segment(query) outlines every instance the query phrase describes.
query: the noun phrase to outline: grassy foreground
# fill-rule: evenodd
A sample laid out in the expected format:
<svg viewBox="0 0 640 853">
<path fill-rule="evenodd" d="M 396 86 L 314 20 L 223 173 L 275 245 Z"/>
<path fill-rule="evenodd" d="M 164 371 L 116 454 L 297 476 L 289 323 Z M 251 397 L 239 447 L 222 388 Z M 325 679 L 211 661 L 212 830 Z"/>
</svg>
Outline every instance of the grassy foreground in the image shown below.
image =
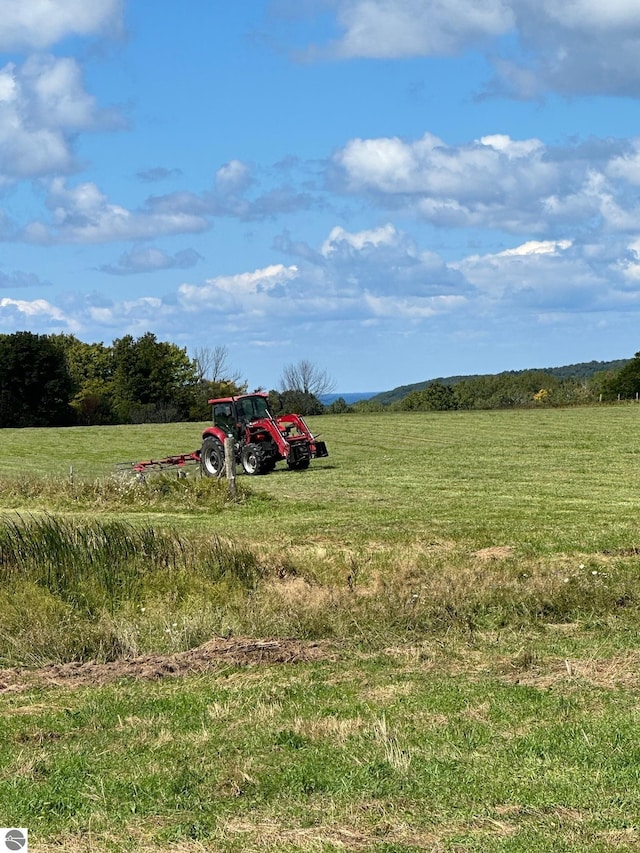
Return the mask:
<svg viewBox="0 0 640 853">
<path fill-rule="evenodd" d="M 197 447 L 198 426 L 3 431 L 0 544 L 0 774 L 0 823 L 29 827 L 32 850 L 323 851 L 618 851 L 640 847 L 640 764 L 637 744 L 639 675 L 640 543 L 635 467 L 640 449 L 635 405 L 581 410 L 324 417 L 311 424 L 322 433 L 332 455 L 302 474 L 280 470 L 261 478 L 239 478 L 240 500 L 230 504 L 224 483 L 158 477 L 143 484 L 112 477 L 114 461 L 156 457 Z M 154 680 L 96 677 L 96 685 L 64 681 L 61 663 L 178 654 L 215 636 L 276 638 L 325 643 L 318 659 L 286 664 L 218 661 L 192 675 Z M 25 670 L 22 685 L 15 666 L 39 667 L 34 681 Z"/>
</svg>

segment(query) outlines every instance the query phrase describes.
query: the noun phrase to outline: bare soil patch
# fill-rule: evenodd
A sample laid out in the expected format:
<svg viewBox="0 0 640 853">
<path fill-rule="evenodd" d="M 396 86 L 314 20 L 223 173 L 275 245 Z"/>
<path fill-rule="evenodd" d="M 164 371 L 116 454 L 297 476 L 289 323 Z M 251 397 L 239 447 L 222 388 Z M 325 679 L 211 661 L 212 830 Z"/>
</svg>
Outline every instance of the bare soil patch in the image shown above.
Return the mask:
<svg viewBox="0 0 640 853">
<path fill-rule="evenodd" d="M 516 682 L 522 685 L 548 689 L 560 683 L 577 685 L 586 683 L 592 686 L 607 689 L 620 689 L 637 690 L 640 686 L 640 652 L 628 651 L 606 659 L 575 659 L 549 658 L 539 662 L 532 661 L 527 667 L 520 667 L 512 661 L 505 661 L 502 666 L 502 671 L 510 681 Z"/>
<path fill-rule="evenodd" d="M 71 687 L 100 686 L 125 678 L 153 680 L 202 673 L 223 665 L 290 664 L 332 658 L 331 647 L 327 642 L 304 642 L 292 639 L 215 638 L 196 648 L 179 653 L 164 655 L 148 655 L 105 663 L 89 662 L 75 662 L 48 665 L 37 669 L 17 668 L 0 670 L 0 693 L 19 692 L 31 687 L 54 686 Z"/>
<path fill-rule="evenodd" d="M 473 552 L 473 556 L 485 561 L 494 560 L 500 560 L 507 559 L 513 555 L 514 551 L 513 546 L 491 546 Z"/>
</svg>

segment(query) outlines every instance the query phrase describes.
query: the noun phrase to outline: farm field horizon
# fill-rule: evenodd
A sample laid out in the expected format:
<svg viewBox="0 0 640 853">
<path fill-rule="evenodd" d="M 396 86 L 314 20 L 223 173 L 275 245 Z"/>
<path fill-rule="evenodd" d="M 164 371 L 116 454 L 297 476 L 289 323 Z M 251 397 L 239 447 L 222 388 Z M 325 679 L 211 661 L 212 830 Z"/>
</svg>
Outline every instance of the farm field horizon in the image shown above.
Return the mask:
<svg viewBox="0 0 640 853">
<path fill-rule="evenodd" d="M 239 500 L 230 503 L 224 481 L 151 474 L 143 484 L 114 470 L 116 464 L 195 450 L 204 424 L 4 430 L 0 471 L 0 761 L 0 814 L 6 826 L 28 826 L 35 851 L 340 851 L 619 851 L 640 845 L 640 778 L 638 768 L 640 565 L 637 404 L 572 409 L 349 415 L 308 418 L 311 429 L 327 443 L 330 456 L 297 473 L 280 464 L 271 475 L 238 478 Z"/>
</svg>

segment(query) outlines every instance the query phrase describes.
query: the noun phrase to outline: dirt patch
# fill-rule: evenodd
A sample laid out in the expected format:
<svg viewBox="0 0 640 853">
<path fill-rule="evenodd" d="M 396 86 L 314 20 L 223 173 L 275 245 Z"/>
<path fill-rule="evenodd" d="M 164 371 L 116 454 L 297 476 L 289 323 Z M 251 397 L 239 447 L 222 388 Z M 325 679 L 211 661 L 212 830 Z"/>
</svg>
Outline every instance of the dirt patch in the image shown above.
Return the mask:
<svg viewBox="0 0 640 853">
<path fill-rule="evenodd" d="M 512 556 L 514 552 L 514 548 L 511 546 L 493 546 L 485 548 L 476 551 L 471 555 L 482 560 L 499 560 L 506 559 Z"/>
<path fill-rule="evenodd" d="M 550 658 L 540 661 L 530 660 L 525 667 L 520 660 L 504 661 L 501 667 L 502 673 L 511 681 L 522 685 L 548 689 L 560 683 L 577 685 L 586 684 L 607 689 L 622 689 L 637 690 L 640 686 L 640 653 L 631 651 L 616 655 L 608 659 L 568 659 Z"/>
<path fill-rule="evenodd" d="M 286 827 L 274 819 L 257 822 L 244 822 L 240 820 L 229 820 L 225 826 L 226 835 L 247 839 L 247 848 L 253 850 L 257 848 L 263 850 L 278 849 L 277 845 L 291 845 L 301 849 L 323 849 L 328 846 L 349 851 L 369 850 L 381 844 L 409 846 L 425 850 L 440 851 L 439 838 L 433 834 L 419 834 L 412 831 L 405 825 L 392 826 L 387 824 L 376 834 L 361 831 L 357 828 L 337 825 L 318 825 L 301 828 Z"/>
<path fill-rule="evenodd" d="M 0 693 L 17 692 L 33 687 L 52 686 L 75 687 L 104 685 L 125 678 L 154 680 L 200 673 L 225 665 L 288 664 L 332 658 L 330 644 L 321 642 L 304 642 L 292 639 L 260 640 L 245 638 L 224 639 L 216 638 L 194 649 L 170 655 L 149 655 L 106 663 L 86 662 L 75 662 L 49 665 L 38 669 L 19 668 L 0 670 Z"/>
</svg>

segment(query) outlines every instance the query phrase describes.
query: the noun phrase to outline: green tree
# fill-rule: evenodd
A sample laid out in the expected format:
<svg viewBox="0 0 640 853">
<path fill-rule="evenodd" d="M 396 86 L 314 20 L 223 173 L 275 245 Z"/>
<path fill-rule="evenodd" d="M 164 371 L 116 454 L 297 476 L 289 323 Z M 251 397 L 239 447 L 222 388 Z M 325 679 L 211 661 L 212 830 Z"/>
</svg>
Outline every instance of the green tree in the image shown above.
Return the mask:
<svg viewBox="0 0 640 853">
<path fill-rule="evenodd" d="M 556 377 L 544 371 L 532 370 L 528 371 L 511 371 L 493 375 L 472 377 L 458 383 L 453 387 L 458 409 L 494 409 L 524 407 L 539 405 L 535 398 L 542 388 L 547 392 L 546 397 L 550 399 L 560 383 Z"/>
<path fill-rule="evenodd" d="M 352 407 L 352 412 L 369 414 L 370 413 L 381 413 L 389 410 L 389 407 L 380 401 L 376 400 L 364 399 L 355 402 Z"/>
<path fill-rule="evenodd" d="M 353 412 L 353 408 L 348 405 L 346 401 L 343 397 L 339 397 L 331 403 L 327 408 L 327 412 L 330 414 L 344 414 Z"/>
<path fill-rule="evenodd" d="M 623 399 L 630 399 L 635 398 L 636 394 L 640 394 L 640 352 L 638 352 L 624 367 L 612 375 L 607 384 L 606 391 L 606 398 L 613 399 L 619 395 Z"/>
<path fill-rule="evenodd" d="M 76 415 L 77 422 L 84 425 L 109 424 L 115 422 L 116 418 L 113 402 L 113 371 L 114 367 L 113 348 L 100 343 L 85 343 L 72 335 L 60 334 L 52 337 L 64 350 L 69 368 L 76 390 L 71 403 Z"/>
<path fill-rule="evenodd" d="M 550 389 L 549 394 L 549 401 L 551 406 L 562 406 L 585 405 L 597 401 L 599 397 L 598 385 L 594 377 L 581 377 L 568 377 L 560 379 L 558 386 L 554 389 Z"/>
<path fill-rule="evenodd" d="M 403 399 L 393 407 L 401 411 L 443 411 L 457 408 L 456 398 L 453 389 L 449 386 L 438 381 L 434 381 L 425 388 L 421 390 L 411 392 Z"/>
<path fill-rule="evenodd" d="M 70 400 L 75 388 L 64 351 L 58 342 L 46 335 L 42 336 L 24 331 L 0 336 L 0 427 L 21 427 L 64 426 L 73 423 L 73 411 L 70 405 Z"/>
<path fill-rule="evenodd" d="M 188 419 L 194 400 L 197 377 L 194 363 L 189 359 L 186 350 L 167 342 L 159 342 L 153 333 L 148 332 L 136 340 L 130 334 L 114 341 L 113 346 L 114 369 L 113 374 L 113 395 L 115 411 L 120 422 L 165 422 Z"/>
<path fill-rule="evenodd" d="M 309 415 L 319 415 L 325 413 L 325 408 L 321 401 L 313 394 L 295 390 L 289 390 L 282 392 L 271 390 L 269 393 L 269 405 L 273 414 L 290 413 L 296 413 L 304 416 Z"/>
</svg>

